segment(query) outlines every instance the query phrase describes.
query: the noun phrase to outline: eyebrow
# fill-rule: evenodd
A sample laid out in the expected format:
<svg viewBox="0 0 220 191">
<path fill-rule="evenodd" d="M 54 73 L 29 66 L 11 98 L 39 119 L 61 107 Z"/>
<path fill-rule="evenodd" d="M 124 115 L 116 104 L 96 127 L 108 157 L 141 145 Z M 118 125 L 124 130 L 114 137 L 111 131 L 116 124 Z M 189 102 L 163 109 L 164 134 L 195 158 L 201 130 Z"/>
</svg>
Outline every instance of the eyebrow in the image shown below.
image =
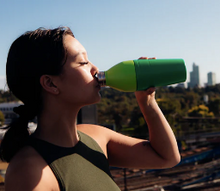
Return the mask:
<svg viewBox="0 0 220 191">
<path fill-rule="evenodd" d="M 78 54 L 73 55 L 73 59 L 76 59 L 77 56 L 81 54 L 86 55 L 87 55 L 87 52 L 85 51 L 81 52 L 76 53 Z"/>
</svg>

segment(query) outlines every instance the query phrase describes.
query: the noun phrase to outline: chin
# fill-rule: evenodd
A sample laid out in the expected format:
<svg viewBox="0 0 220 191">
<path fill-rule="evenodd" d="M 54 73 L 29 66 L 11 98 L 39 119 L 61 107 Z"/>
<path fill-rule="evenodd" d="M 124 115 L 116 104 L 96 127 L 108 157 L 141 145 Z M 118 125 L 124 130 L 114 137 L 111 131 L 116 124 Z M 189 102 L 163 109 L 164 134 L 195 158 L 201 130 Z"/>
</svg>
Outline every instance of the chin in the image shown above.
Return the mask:
<svg viewBox="0 0 220 191">
<path fill-rule="evenodd" d="M 101 95 L 99 94 L 98 98 L 96 100 L 93 104 L 97 103 L 101 101 Z"/>
<path fill-rule="evenodd" d="M 98 94 L 99 95 L 94 98 L 89 100 L 90 101 L 85 104 L 86 105 L 90 105 L 98 103 L 101 101 L 101 96 L 102 95 Z"/>
</svg>

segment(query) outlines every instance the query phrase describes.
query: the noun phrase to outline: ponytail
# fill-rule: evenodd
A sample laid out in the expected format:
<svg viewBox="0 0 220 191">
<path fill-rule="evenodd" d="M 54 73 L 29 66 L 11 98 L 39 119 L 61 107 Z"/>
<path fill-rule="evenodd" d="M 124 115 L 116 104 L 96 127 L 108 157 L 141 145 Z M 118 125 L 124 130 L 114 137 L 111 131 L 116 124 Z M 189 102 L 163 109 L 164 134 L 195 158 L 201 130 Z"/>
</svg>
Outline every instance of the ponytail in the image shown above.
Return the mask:
<svg viewBox="0 0 220 191">
<path fill-rule="evenodd" d="M 36 112 L 34 112 L 32 108 L 26 106 L 26 105 L 22 105 L 18 107 L 15 107 L 13 111 L 19 115 L 19 118 L 18 118 L 14 121 L 7 127 L 8 129 L 6 133 L 5 134 L 0 146 L 0 157 L 2 161 L 10 162 L 10 161 L 12 158 L 17 152 L 19 150 L 26 145 L 28 139 L 30 134 L 28 130 L 28 122 L 36 116 Z"/>
</svg>

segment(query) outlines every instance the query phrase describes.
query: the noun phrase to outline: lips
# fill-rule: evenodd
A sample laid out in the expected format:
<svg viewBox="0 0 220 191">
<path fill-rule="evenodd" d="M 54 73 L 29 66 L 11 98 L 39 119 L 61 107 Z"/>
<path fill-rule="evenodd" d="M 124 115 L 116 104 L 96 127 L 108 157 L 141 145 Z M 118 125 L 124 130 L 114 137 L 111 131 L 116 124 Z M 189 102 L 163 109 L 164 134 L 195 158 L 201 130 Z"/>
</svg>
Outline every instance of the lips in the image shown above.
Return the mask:
<svg viewBox="0 0 220 191">
<path fill-rule="evenodd" d="M 94 74 L 94 78 L 97 82 L 97 83 L 96 87 L 100 89 L 101 89 L 101 87 L 99 83 L 99 81 L 96 74 L 95 76 Z"/>
</svg>

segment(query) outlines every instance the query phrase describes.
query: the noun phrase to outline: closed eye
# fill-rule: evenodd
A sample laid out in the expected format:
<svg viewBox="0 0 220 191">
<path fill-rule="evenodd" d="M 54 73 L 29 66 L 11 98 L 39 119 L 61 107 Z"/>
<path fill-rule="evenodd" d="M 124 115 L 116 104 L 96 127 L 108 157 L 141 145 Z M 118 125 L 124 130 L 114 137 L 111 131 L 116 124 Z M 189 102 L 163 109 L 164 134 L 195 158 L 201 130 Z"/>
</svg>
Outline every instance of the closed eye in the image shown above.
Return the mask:
<svg viewBox="0 0 220 191">
<path fill-rule="evenodd" d="M 85 65 L 89 63 L 90 62 L 80 62 L 81 65 Z"/>
</svg>

